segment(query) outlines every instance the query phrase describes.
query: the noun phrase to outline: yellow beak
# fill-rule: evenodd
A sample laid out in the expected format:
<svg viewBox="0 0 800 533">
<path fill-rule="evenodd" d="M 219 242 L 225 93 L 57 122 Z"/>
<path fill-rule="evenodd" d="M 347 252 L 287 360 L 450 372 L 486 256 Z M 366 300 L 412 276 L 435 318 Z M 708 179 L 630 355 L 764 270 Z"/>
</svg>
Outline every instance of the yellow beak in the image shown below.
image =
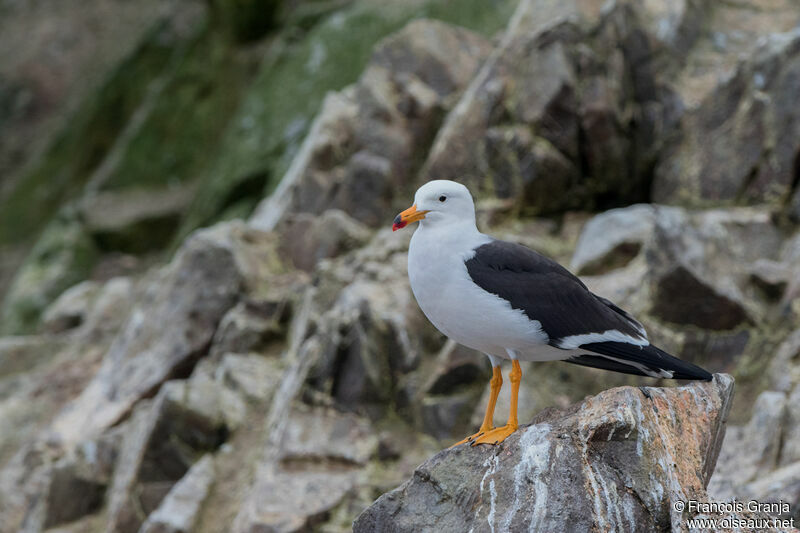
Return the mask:
<svg viewBox="0 0 800 533">
<path fill-rule="evenodd" d="M 409 208 L 403 211 L 394 218 L 392 229 L 395 231 L 402 228 L 411 223 L 425 218 L 425 214 L 429 211 L 426 210 L 422 211 L 418 211 L 415 204 Z"/>
</svg>

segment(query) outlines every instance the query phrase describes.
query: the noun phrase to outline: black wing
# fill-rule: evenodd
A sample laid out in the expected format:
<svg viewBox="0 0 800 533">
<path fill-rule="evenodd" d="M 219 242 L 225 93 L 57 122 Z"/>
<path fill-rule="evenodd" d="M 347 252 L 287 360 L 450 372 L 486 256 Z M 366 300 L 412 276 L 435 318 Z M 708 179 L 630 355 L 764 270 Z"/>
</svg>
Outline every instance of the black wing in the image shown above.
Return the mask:
<svg viewBox="0 0 800 533">
<path fill-rule="evenodd" d="M 631 374 L 665 378 L 708 381 L 712 379 L 712 375 L 702 368 L 679 359 L 652 345 L 639 346 L 621 342 L 599 342 L 580 345 L 581 349 L 593 352 L 566 359 L 565 362 Z"/>
<path fill-rule="evenodd" d="M 711 379 L 710 374 L 703 369 L 682 361 L 647 343 L 644 329 L 638 321 L 608 300 L 595 295 L 576 277 L 556 262 L 519 244 L 494 240 L 477 248 L 474 256 L 465 262 L 470 278 L 481 288 L 510 302 L 512 308 L 521 310 L 532 320 L 538 321 L 549 338 L 549 345 L 564 349 L 584 348 L 590 353 L 566 360 L 573 363 L 621 372 L 659 377 L 672 377 L 682 379 Z M 606 337 L 594 338 L 591 343 L 577 344 L 575 336 L 606 333 Z"/>
<path fill-rule="evenodd" d="M 615 330 L 636 339 L 644 339 L 641 326 L 626 313 L 609 302 L 596 296 L 576 277 L 556 262 L 522 245 L 496 240 L 476 248 L 474 256 L 465 262 L 469 275 L 474 282 L 486 291 L 508 300 L 513 308 L 523 311 L 530 319 L 539 321 L 550 340 L 550 344 L 557 347 L 567 337 Z"/>
</svg>

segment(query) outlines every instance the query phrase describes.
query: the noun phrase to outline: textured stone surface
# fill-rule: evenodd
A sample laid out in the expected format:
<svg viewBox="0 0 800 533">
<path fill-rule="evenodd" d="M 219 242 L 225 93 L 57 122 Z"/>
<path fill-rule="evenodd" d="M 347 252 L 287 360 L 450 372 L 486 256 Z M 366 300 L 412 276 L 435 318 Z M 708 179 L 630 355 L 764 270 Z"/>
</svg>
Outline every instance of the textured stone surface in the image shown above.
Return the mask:
<svg viewBox="0 0 800 533">
<path fill-rule="evenodd" d="M 541 413 L 532 425 L 526 426 L 497 448 L 464 445 L 443 451 L 416 469 L 411 480 L 380 498 L 356 520 L 353 531 L 393 531 L 495 529 L 512 531 L 525 527 L 554 531 L 568 524 L 577 530 L 599 529 L 650 531 L 679 528 L 686 516 L 675 512 L 671 504 L 677 500 L 706 499 L 705 487 L 713 471 L 723 438 L 733 392 L 733 380 L 728 375 L 716 375 L 714 382 L 677 388 L 628 387 L 606 391 L 566 410 Z"/>
<path fill-rule="evenodd" d="M 370 233 L 364 225 L 356 221 L 345 212 L 337 209 L 325 210 L 320 216 L 314 216 L 307 214 L 299 214 L 289 217 L 282 222 L 281 235 L 281 248 L 296 268 L 306 271 L 312 271 L 321 260 L 337 256 L 362 246 L 369 240 Z"/>
<path fill-rule="evenodd" d="M 795 27 L 800 11 L 794 0 L 735 2 L 646 0 L 523 0 L 504 31 L 491 35 L 511 10 L 509 0 L 426 0 L 419 2 L 289 2 L 277 28 L 246 46 L 220 36 L 225 22 L 216 18 L 201 32 L 200 4 L 151 34 L 79 112 L 64 141 L 42 156 L 36 190 L 0 213 L 0 233 L 26 239 L 22 229 L 69 188 L 71 199 L 50 239 L 19 274 L 14 323 L 27 316 L 32 335 L 0 339 L 0 532 L 94 533 L 98 531 L 350 531 L 353 519 L 437 452 L 477 429 L 489 396 L 486 357 L 447 341 L 422 315 L 408 287 L 405 256 L 412 229 L 392 234 L 387 228 L 421 180 L 452 177 L 469 184 L 477 199 L 479 228 L 496 237 L 525 244 L 573 267 L 595 293 L 610 298 L 643 320 L 653 342 L 682 358 L 737 377 L 731 428 L 710 486 L 728 498 L 781 499 L 800 506 L 798 432 L 800 384 L 800 240 L 795 179 L 784 174 L 796 140 L 793 109 L 784 109 L 795 70 L 794 34 L 759 38 Z M 383 498 L 415 531 L 430 518 L 438 529 L 510 530 L 541 520 L 543 530 L 662 530 L 676 523 L 669 502 L 704 493 L 720 437 L 714 435 L 726 386 L 722 382 L 661 389 L 669 383 L 553 362 L 524 365 L 518 415 L 530 425 L 498 449 L 456 449 L 431 458 L 404 489 Z M 747 183 L 733 198 L 710 200 L 702 188 L 690 189 L 684 207 L 650 204 L 668 165 L 688 162 L 710 172 L 681 174 L 717 192 Z M 36 109 L 0 68 L 0 115 L 15 121 Z M 245 217 L 261 201 L 251 223 L 225 222 L 166 246 L 175 256 L 159 253 L 186 209 L 178 236 L 219 219 Z M 0 241 L 0 279 L 23 256 Z M 509 406 L 507 385 L 498 399 L 495 424 L 503 423 Z M 2 22 L 25 3 L 5 3 Z M 150 252 L 120 254 L 134 241 Z M 431 19 L 457 21 L 482 35 Z M 746 172 L 759 149 L 758 172 Z M 0 183 L 0 207 L 10 188 Z"/>
<path fill-rule="evenodd" d="M 419 20 L 382 42 L 376 49 L 366 70 L 356 84 L 326 98 L 321 111 L 277 191 L 259 206 L 251 220 L 257 228 L 272 229 L 286 212 L 319 214 L 330 208 L 342 209 L 357 220 L 371 226 L 382 225 L 396 193 L 405 191 L 430 139 L 441 121 L 442 114 L 469 81 L 482 60 L 489 53 L 489 42 L 477 34 L 432 20 Z"/>
<path fill-rule="evenodd" d="M 659 135 L 677 120 L 679 105 L 652 61 L 682 33 L 693 36 L 685 27 L 698 25 L 703 20 L 690 4 L 667 6 L 661 2 L 616 2 L 601 10 L 601 2 L 521 2 L 501 42 L 479 72 L 439 132 L 424 167 L 424 177 L 460 180 L 472 186 L 474 191 L 513 199 L 525 212 L 550 213 L 566 209 L 604 204 L 613 189 L 617 201 L 644 200 L 645 170 L 659 141 Z M 625 112 L 637 113 L 638 121 L 627 120 Z"/>
<path fill-rule="evenodd" d="M 744 208 L 725 210 L 714 209 L 691 211 L 675 207 L 637 205 L 605 212 L 589 221 L 581 233 L 571 263 L 573 270 L 596 275 L 588 283 L 599 294 L 679 326 L 694 325 L 707 330 L 731 330 L 753 322 L 777 304 L 784 292 L 775 293 L 773 275 L 786 278 L 793 268 L 777 260 L 781 252 L 782 232 L 766 210 Z"/>
<path fill-rule="evenodd" d="M 794 97 L 797 77 L 800 72 L 800 29 L 776 35 L 764 40 L 751 59 L 741 64 L 734 75 L 715 90 L 691 113 L 685 117 L 679 132 L 665 150 L 656 169 L 653 190 L 654 199 L 659 202 L 693 205 L 732 203 L 779 203 L 791 194 L 796 170 L 798 148 L 797 139 L 800 134 L 800 119 Z"/>
<path fill-rule="evenodd" d="M 140 533 L 188 533 L 192 531 L 200 508 L 214 480 L 214 463 L 211 455 L 205 455 L 193 465 L 189 470 L 173 487 L 156 510 L 151 513 L 139 530 Z"/>
<path fill-rule="evenodd" d="M 145 517 L 156 511 L 175 483 L 186 475 L 193 475 L 189 468 L 204 452 L 211 451 L 220 446 L 227 436 L 229 424 L 226 419 L 236 410 L 229 408 L 221 397 L 224 393 L 215 383 L 197 383 L 171 382 L 164 386 L 151 405 L 144 404 L 133 416 L 132 425 L 121 446 L 112 484 L 109 490 L 109 532 L 126 533 L 138 531 Z M 175 499 L 163 503 L 167 509 L 179 504 Z M 179 487 L 178 492 L 185 492 L 185 487 Z M 200 465 L 199 469 L 203 470 L 209 466 Z M 192 485 L 196 481 L 186 481 Z"/>
<path fill-rule="evenodd" d="M 199 232 L 186 243 L 169 266 L 156 273 L 111 346 L 98 373 L 76 401 L 67 407 L 55 423 L 54 429 L 65 442 L 72 442 L 98 432 L 114 424 L 127 414 L 136 401 L 151 394 L 165 381 L 190 370 L 196 361 L 205 354 L 218 323 L 226 311 L 234 305 L 247 280 L 256 283 L 257 273 L 275 263 L 270 240 L 240 224 L 230 224 Z"/>
</svg>

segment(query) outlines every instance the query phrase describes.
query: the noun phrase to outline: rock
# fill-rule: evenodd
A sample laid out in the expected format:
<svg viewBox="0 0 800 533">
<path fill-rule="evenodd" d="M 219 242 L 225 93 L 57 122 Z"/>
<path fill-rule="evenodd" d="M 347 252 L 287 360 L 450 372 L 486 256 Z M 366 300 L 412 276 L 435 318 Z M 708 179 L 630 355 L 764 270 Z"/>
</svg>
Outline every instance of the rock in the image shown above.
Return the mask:
<svg viewBox="0 0 800 533">
<path fill-rule="evenodd" d="M 131 278 L 123 277 L 115 277 L 102 284 L 87 313 L 85 320 L 81 325 L 82 332 L 90 337 L 107 339 L 115 335 L 129 316 L 135 300 L 137 285 Z"/>
<path fill-rule="evenodd" d="M 456 344 L 449 339 L 437 357 L 433 367 L 420 372 L 427 379 L 419 391 L 408 392 L 414 404 L 419 405 L 423 430 L 438 439 L 447 439 L 459 434 L 467 434 L 471 428 L 472 414 L 478 407 L 483 408 L 480 401 L 491 376 L 490 366 L 483 354 Z"/>
<path fill-rule="evenodd" d="M 108 78 L 124 79 L 128 97 L 137 91 L 139 83 L 131 83 L 131 69 L 118 68 L 142 48 L 143 41 L 151 41 L 154 26 L 163 24 L 177 12 L 196 11 L 195 7 L 184 4 L 179 8 L 159 9 L 157 2 L 147 0 L 138 7 L 122 6 L 113 16 L 102 1 L 87 1 L 78 12 L 65 5 L 53 10 L 46 6 L 16 5 L 5 11 L 0 32 L 4 37 L 0 46 L 4 51 L 0 73 L 0 119 L 0 170 L 6 186 L 0 197 L 0 241 L 6 242 L 9 235 L 17 235 L 20 241 L 32 241 L 62 200 L 65 189 L 74 190 L 82 185 L 91 164 L 116 135 L 115 125 L 125 120 L 126 113 L 124 95 L 112 100 L 108 107 L 98 105 Z M 76 107 L 101 108 L 97 115 L 86 121 Z M 113 117 L 103 114 L 113 107 L 118 113 Z M 56 50 L 52 48 L 54 41 L 61 43 Z"/>
<path fill-rule="evenodd" d="M 800 358 L 800 329 L 796 329 L 788 335 L 782 340 L 777 349 L 775 354 L 769 364 L 768 370 L 769 384 L 772 389 L 787 393 L 791 392 L 794 386 L 800 382 L 800 365 L 795 364 Z"/>
<path fill-rule="evenodd" d="M 781 309 L 784 315 L 789 317 L 800 318 L 800 233 L 796 233 L 790 238 L 786 240 L 780 255 L 780 263 L 781 277 L 788 273 L 787 287 L 783 290 L 783 296 L 780 303 Z"/>
<path fill-rule="evenodd" d="M 652 196 L 656 202 L 686 205 L 780 203 L 790 195 L 798 151 L 796 140 L 800 134 L 800 119 L 794 100 L 797 73 L 800 69 L 800 29 L 765 38 L 752 58 L 742 63 L 734 75 L 715 90 L 693 111 L 686 116 L 666 147 L 655 170 Z"/>
<path fill-rule="evenodd" d="M 357 410 L 380 419 L 394 402 L 407 403 L 401 384 L 402 376 L 415 369 L 428 346 L 434 346 L 439 335 L 424 317 L 413 299 L 408 282 L 405 243 L 410 235 L 397 237 L 386 228 L 374 236 L 372 245 L 319 266 L 318 294 L 314 304 L 319 313 L 318 322 L 323 325 L 316 336 L 325 350 L 309 371 L 308 381 L 313 388 L 328 394 L 344 409 Z"/>
<path fill-rule="evenodd" d="M 44 311 L 42 318 L 42 328 L 46 331 L 57 333 L 73 329 L 85 321 L 93 301 L 99 290 L 98 283 L 91 281 L 85 281 L 66 290 Z"/>
<path fill-rule="evenodd" d="M 281 235 L 281 248 L 285 254 L 296 268 L 310 273 L 322 259 L 335 257 L 341 254 L 360 247 L 369 240 L 370 234 L 367 228 L 343 211 L 334 209 L 324 211 L 320 216 L 305 214 L 290 215 L 283 221 L 279 230 Z"/>
<path fill-rule="evenodd" d="M 570 263 L 570 269 L 578 275 L 590 275 L 604 273 L 626 265 L 637 256 L 645 243 L 653 237 L 657 208 L 651 205 L 641 204 L 623 208 L 609 210 L 592 218 L 583 228 Z"/>
<path fill-rule="evenodd" d="M 152 394 L 166 380 L 189 373 L 197 361 L 206 353 L 220 319 L 236 302 L 241 291 L 250 285 L 251 293 L 257 295 L 256 287 L 263 287 L 263 274 L 279 263 L 274 254 L 274 244 L 270 238 L 239 223 L 232 223 L 199 232 L 186 242 L 169 266 L 156 273 L 143 289 L 142 295 L 105 356 L 103 365 L 81 395 L 60 414 L 53 427 L 64 442 L 74 442 L 96 434 L 126 416 L 137 401 Z"/>
<path fill-rule="evenodd" d="M 190 533 L 193 529 L 201 506 L 214 480 L 214 466 L 213 457 L 208 454 L 197 461 L 181 479 L 173 487 L 156 510 L 150 514 L 140 529 L 138 533 Z"/>
<path fill-rule="evenodd" d="M 411 479 L 391 492 L 383 495 L 355 520 L 353 531 L 393 531 L 495 529 L 514 531 L 526 526 L 548 531 L 593 529 L 658 531 L 671 528 L 679 530 L 682 522 L 693 514 L 675 512 L 673 502 L 691 499 L 707 500 L 705 488 L 712 473 L 722 441 L 733 392 L 733 379 L 719 373 L 712 382 L 675 388 L 627 387 L 608 390 L 568 409 L 545 411 L 498 447 L 472 447 L 464 445 L 441 452 L 418 467 Z"/>
<path fill-rule="evenodd" d="M 73 521 L 98 511 L 103 505 L 107 487 L 109 483 L 118 445 L 116 435 L 111 434 L 95 441 L 87 441 L 71 454 L 57 461 L 48 473 L 48 488 L 45 494 L 43 527 L 47 528 Z"/>
<path fill-rule="evenodd" d="M 386 224 L 386 213 L 394 211 L 392 201 L 399 192 L 406 192 L 416 169 L 415 162 L 420 160 L 446 109 L 452 104 L 452 100 L 466 85 L 489 50 L 489 43 L 477 34 L 433 20 L 418 20 L 410 23 L 401 31 L 383 40 L 374 52 L 369 64 L 357 83 L 338 93 L 328 95 L 302 146 L 275 193 L 261 203 L 251 220 L 254 227 L 272 230 L 287 213 L 319 214 L 330 208 L 343 210 L 358 221 L 373 227 Z"/>
<path fill-rule="evenodd" d="M 285 444 L 279 455 L 279 462 L 268 477 L 258 479 L 234 523 L 232 531 L 237 532 L 265 530 L 280 532 L 301 531 L 312 527 L 324 518 L 364 476 L 362 468 L 377 449 L 377 441 L 368 422 L 351 414 L 338 414 L 329 410 L 299 408 L 291 411 L 283 440 Z"/>
<path fill-rule="evenodd" d="M 785 393 L 769 391 L 761 394 L 753 407 L 753 416 L 745 427 L 729 427 L 729 433 L 722 445 L 716 471 L 708 486 L 709 493 L 713 498 L 725 500 L 741 496 L 740 487 L 752 481 L 761 478 L 776 468 L 781 450 L 783 425 L 786 414 L 786 397 Z"/>
<path fill-rule="evenodd" d="M 750 5 L 732 3 L 681 2 L 668 4 L 679 9 L 683 8 L 694 11 L 695 21 L 690 23 L 694 28 L 696 40 L 692 41 L 681 36 L 678 41 L 679 54 L 685 56 L 685 62 L 672 81 L 686 108 L 692 110 L 712 99 L 715 92 L 735 75 L 743 58 L 749 57 L 773 35 L 789 31 L 795 27 L 800 11 L 797 4 L 791 2 L 761 3 L 755 11 Z"/>
<path fill-rule="evenodd" d="M 31 366 L 23 372 L 0 377 L 0 509 L 0 523 L 15 531 L 25 526 L 25 531 L 38 531 L 47 521 L 73 519 L 77 514 L 94 511 L 102 504 L 104 493 L 96 497 L 101 487 L 107 486 L 114 459 L 117 429 L 112 427 L 94 438 L 87 436 L 75 446 L 63 448 L 48 426 L 59 411 L 78 396 L 97 371 L 103 356 L 129 312 L 132 302 L 133 285 L 129 279 L 118 278 L 100 286 L 83 324 L 65 335 L 19 338 L 3 339 L 22 356 L 5 362 L 2 366 L 10 370 L 21 363 Z M 84 487 L 89 498 L 83 501 L 80 492 L 72 491 L 73 486 Z M 30 351 L 24 353 L 19 350 L 30 343 Z M 41 355 L 37 355 L 37 347 L 41 348 Z"/>
<path fill-rule="evenodd" d="M 598 2 L 545 3 L 528 0 L 521 2 L 500 44 L 487 60 L 441 128 L 423 168 L 424 179 L 451 179 L 464 182 L 478 195 L 487 194 L 515 200 L 520 209 L 533 213 L 554 213 L 573 208 L 605 205 L 612 193 L 618 203 L 644 200 L 649 166 L 662 135 L 680 116 L 680 104 L 653 59 L 668 47 L 689 45 L 702 21 L 702 12 L 684 2 L 683 8 L 667 7 L 662 2 L 617 2 L 600 11 Z M 631 121 L 627 112 L 638 116 Z"/>
<path fill-rule="evenodd" d="M 335 461 L 357 465 L 365 465 L 377 449 L 377 438 L 372 433 L 372 428 L 368 421 L 349 413 L 340 413 L 330 409 L 309 409 L 297 408 L 291 413 L 284 437 L 286 443 L 283 448 L 283 462 L 290 467 L 294 462 L 309 461 Z"/>
<path fill-rule="evenodd" d="M 6 337 L 0 338 L 0 379 L 11 375 L 29 372 L 36 367 L 50 361 L 64 346 L 64 342 L 57 338 L 46 336 L 30 336 L 26 337 Z M 5 396 L 0 392 L 0 399 Z"/>
<path fill-rule="evenodd" d="M 225 440 L 229 432 L 226 409 L 228 405 L 219 386 L 209 382 L 201 383 L 170 382 L 163 386 L 151 405 L 143 404 L 134 414 L 123 441 L 109 494 L 109 533 L 134 533 L 140 529 L 145 517 L 156 511 L 178 481 L 185 476 L 200 476 L 207 465 L 198 467 L 200 472 L 191 473 L 190 468 L 203 453 L 217 449 Z M 167 510 L 179 504 L 181 496 L 177 494 L 163 504 Z M 188 489 L 181 487 L 174 489 L 180 494 Z M 193 486 L 196 481 L 190 479 L 186 483 Z M 160 521 L 158 513 L 151 522 Z"/>
<path fill-rule="evenodd" d="M 796 187 L 790 203 L 788 209 L 789 216 L 796 222 L 800 222 L 800 188 Z M 800 171 L 796 170 L 800 164 L 796 163 L 795 166 L 795 177 Z"/>
<path fill-rule="evenodd" d="M 281 361 L 255 354 L 243 355 L 229 353 L 223 356 L 216 370 L 215 378 L 236 392 L 240 392 L 247 397 L 264 400 L 269 398 L 278 387 L 281 374 L 283 370 Z"/>
<path fill-rule="evenodd" d="M 715 498 L 728 500 L 734 498 L 739 501 L 783 502 L 789 509 L 780 507 L 768 513 L 773 516 L 784 518 L 799 518 L 795 509 L 800 502 L 800 449 L 798 445 L 798 423 L 800 416 L 797 403 L 800 399 L 800 386 L 796 386 L 790 394 L 774 391 L 763 392 L 752 407 L 752 416 L 746 425 L 730 427 L 719 457 L 717 468 L 708 487 L 709 493 Z"/>
<path fill-rule="evenodd" d="M 680 208 L 648 205 L 637 205 L 600 214 L 587 223 L 576 246 L 571 265 L 574 270 L 599 275 L 586 280 L 590 287 L 601 295 L 610 298 L 635 314 L 646 313 L 678 326 L 693 325 L 712 331 L 732 330 L 752 323 L 767 312 L 766 306 L 777 304 L 774 299 L 762 302 L 751 296 L 753 269 L 770 258 L 778 259 L 783 233 L 773 222 L 769 212 L 757 209 L 687 211 Z"/>
<path fill-rule="evenodd" d="M 103 192 L 87 196 L 81 200 L 79 210 L 87 231 L 101 250 L 105 252 L 115 251 L 140 254 L 150 251 L 162 249 L 170 242 L 183 214 L 193 198 L 194 190 L 190 187 L 173 187 L 155 190 L 137 189 L 118 192 Z"/>
<path fill-rule="evenodd" d="M 5 498 L 0 498 L 0 510 L 4 511 L 2 524 L 10 530 L 18 530 L 25 533 L 31 533 L 77 521 L 101 510 L 119 444 L 119 431 L 113 430 L 96 440 L 83 442 L 81 446 L 66 453 L 49 443 L 40 442 L 26 445 L 22 448 L 26 470 L 24 477 L 15 488 L 25 507 L 19 517 L 15 517 L 4 505 L 12 502 L 9 494 L 4 494 Z M 9 466 L 14 464 L 15 458 L 4 467 L 3 477 L 9 476 Z M 10 481 L 7 477 L 2 483 Z"/>
<path fill-rule="evenodd" d="M 288 274 L 270 277 L 270 283 L 260 294 L 239 303 L 229 310 L 223 317 L 214 335 L 210 352 L 212 357 L 231 352 L 238 353 L 259 352 L 267 349 L 269 344 L 284 339 L 288 323 L 291 317 L 297 295 L 301 294 L 307 279 L 301 275 Z"/>
<path fill-rule="evenodd" d="M 737 487 L 737 498 L 762 502 L 777 502 L 789 507 L 786 511 L 781 510 L 779 506 L 777 512 L 768 513 L 773 516 L 785 519 L 791 518 L 798 519 L 796 507 L 800 499 L 800 462 L 796 462 L 782 468 L 777 469 L 742 487 Z"/>
<path fill-rule="evenodd" d="M 750 276 L 753 283 L 764 295 L 768 299 L 772 301 L 777 301 L 781 300 L 793 276 L 792 270 L 789 266 L 779 262 L 766 259 L 759 259 L 750 267 Z"/>
<path fill-rule="evenodd" d="M 779 466 L 786 466 L 800 461 L 800 385 L 796 385 L 787 398 L 786 403 L 786 417 L 782 424 L 781 446 L 779 454 Z M 800 502 L 800 498 L 794 501 Z"/>
</svg>

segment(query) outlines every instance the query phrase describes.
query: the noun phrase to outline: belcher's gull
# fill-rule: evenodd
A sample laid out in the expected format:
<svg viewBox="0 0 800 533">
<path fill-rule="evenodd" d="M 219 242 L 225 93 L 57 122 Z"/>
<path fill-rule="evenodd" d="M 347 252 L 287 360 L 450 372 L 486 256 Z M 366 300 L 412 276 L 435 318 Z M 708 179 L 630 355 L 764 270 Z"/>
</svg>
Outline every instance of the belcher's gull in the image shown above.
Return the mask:
<svg viewBox="0 0 800 533">
<path fill-rule="evenodd" d="M 494 239 L 478 231 L 473 200 L 467 188 L 453 181 L 435 180 L 417 189 L 414 205 L 394 218 L 393 231 L 413 222 L 421 222 L 410 242 L 408 257 L 408 273 L 413 294 L 425 315 L 442 333 L 459 343 L 485 353 L 493 366 L 490 398 L 480 430 L 458 443 L 495 444 L 501 442 L 517 429 L 517 397 L 522 373 L 518 360 L 541 361 L 557 360 L 619 372 L 655 377 L 710 381 L 711 375 L 702 368 L 680 360 L 650 344 L 644 327 L 629 314 L 606 299 L 595 295 L 576 277 L 556 262 L 521 245 Z M 511 359 L 511 406 L 507 425 L 497 428 L 492 425 L 494 410 L 502 382 L 500 367 L 502 359 Z"/>
</svg>

